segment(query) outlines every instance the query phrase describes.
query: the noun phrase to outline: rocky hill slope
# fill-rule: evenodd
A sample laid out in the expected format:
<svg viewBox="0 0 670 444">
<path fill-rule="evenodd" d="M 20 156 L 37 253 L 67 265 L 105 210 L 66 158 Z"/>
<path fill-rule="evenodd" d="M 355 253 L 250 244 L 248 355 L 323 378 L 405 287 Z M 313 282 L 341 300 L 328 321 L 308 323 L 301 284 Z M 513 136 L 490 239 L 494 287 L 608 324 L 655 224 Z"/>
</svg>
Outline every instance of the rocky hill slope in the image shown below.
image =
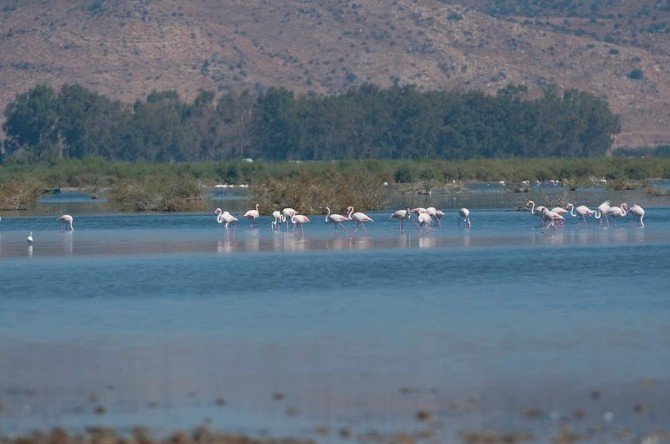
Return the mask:
<svg viewBox="0 0 670 444">
<path fill-rule="evenodd" d="M 526 84 L 531 94 L 540 94 L 545 84 L 584 89 L 606 97 L 622 119 L 622 130 L 614 146 L 670 144 L 670 7 L 667 2 L 645 0 L 633 3 L 622 0 L 585 1 L 561 2 L 562 7 L 526 8 L 518 6 L 529 3 L 511 0 L 421 0 L 225 0 L 0 0 L 0 110 L 19 93 L 42 81 L 50 84 L 77 83 L 119 99 L 129 102 L 154 90 L 176 89 L 184 98 L 193 98 L 199 89 L 226 91 L 242 89 L 258 90 L 271 86 L 283 86 L 300 93 L 335 93 L 367 81 L 384 87 L 394 83 L 413 84 L 426 89 L 482 89 L 491 93 L 510 83 Z"/>
</svg>

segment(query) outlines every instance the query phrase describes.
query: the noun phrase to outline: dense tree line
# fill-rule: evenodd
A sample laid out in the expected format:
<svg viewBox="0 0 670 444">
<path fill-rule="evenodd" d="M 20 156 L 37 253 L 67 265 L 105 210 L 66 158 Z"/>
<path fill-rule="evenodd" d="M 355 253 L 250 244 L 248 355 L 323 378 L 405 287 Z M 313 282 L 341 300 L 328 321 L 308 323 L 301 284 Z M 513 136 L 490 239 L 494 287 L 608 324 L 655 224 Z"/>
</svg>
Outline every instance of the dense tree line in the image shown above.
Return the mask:
<svg viewBox="0 0 670 444">
<path fill-rule="evenodd" d="M 273 88 L 254 96 L 249 92 L 227 94 L 217 98 L 213 92 L 203 91 L 190 103 L 183 101 L 174 91 L 154 92 L 130 105 L 110 99 L 78 85 L 64 85 L 58 92 L 44 84 L 17 96 L 5 109 L 3 156 L 17 156 L 30 159 L 77 158 L 93 155 L 112 160 L 161 162 L 216 161 L 245 157 L 273 160 L 317 160 L 379 158 L 397 159 L 410 158 L 463 159 L 481 157 L 595 156 L 604 154 L 611 144 L 612 136 L 621 130 L 619 120 L 610 110 L 605 100 L 583 91 L 569 90 L 560 93 L 556 88 L 548 87 L 541 98 L 527 99 L 524 86 L 508 86 L 492 96 L 479 92 L 420 91 L 411 86 L 382 89 L 370 84 L 333 96 L 298 96 L 282 88 Z"/>
</svg>

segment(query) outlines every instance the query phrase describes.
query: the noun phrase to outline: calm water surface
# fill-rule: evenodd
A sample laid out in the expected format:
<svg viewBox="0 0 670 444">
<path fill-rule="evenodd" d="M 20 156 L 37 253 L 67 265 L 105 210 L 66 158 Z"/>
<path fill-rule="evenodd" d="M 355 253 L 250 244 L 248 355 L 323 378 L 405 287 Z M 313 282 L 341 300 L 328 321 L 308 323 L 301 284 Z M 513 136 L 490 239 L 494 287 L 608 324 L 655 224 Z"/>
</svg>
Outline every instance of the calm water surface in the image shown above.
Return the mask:
<svg viewBox="0 0 670 444">
<path fill-rule="evenodd" d="M 649 206 L 643 229 L 622 219 L 616 226 L 578 225 L 575 219 L 559 230 L 541 230 L 535 217 L 482 204 L 472 209 L 473 229 L 458 229 L 456 213 L 448 210 L 441 227 L 420 236 L 413 224 L 402 234 L 387 212 L 372 213 L 367 235 L 338 232 L 316 215 L 301 234 L 270 231 L 270 218 L 261 218 L 252 231 L 245 220 L 227 233 L 211 214 L 166 215 L 76 214 L 75 232 L 64 232 L 53 215 L 3 217 L 0 227 L 0 430 L 10 434 L 60 425 L 76 430 L 91 424 L 112 425 L 124 431 L 141 422 L 160 432 L 207 423 L 214 428 L 256 434 L 307 436 L 323 442 L 339 442 L 337 430 L 346 426 L 358 440 L 374 429 L 381 432 L 434 430 L 432 442 L 453 442 L 463 430 L 527 431 L 549 440 L 564 424 L 593 440 L 618 441 L 624 428 L 632 439 L 652 430 L 667 430 L 670 401 L 670 206 Z M 459 207 L 462 198 L 431 196 L 443 208 Z M 429 422 L 415 420 L 420 408 L 433 413 Z M 36 241 L 30 247 L 24 239 L 31 230 Z"/>
</svg>

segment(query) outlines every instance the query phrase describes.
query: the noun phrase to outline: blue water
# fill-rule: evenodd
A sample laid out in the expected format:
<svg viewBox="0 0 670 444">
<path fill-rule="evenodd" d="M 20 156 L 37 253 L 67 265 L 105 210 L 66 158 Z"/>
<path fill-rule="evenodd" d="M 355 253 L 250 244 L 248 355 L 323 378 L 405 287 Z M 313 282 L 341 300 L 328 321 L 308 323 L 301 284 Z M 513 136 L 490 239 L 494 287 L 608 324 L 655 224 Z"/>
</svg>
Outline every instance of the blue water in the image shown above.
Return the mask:
<svg viewBox="0 0 670 444">
<path fill-rule="evenodd" d="M 410 223 L 403 234 L 387 212 L 373 213 L 367 234 L 337 232 L 316 215 L 301 233 L 270 230 L 270 218 L 262 217 L 252 231 L 245 220 L 226 233 L 211 214 L 143 215 L 77 214 L 74 232 L 65 232 L 53 216 L 4 217 L 0 225 L 0 430 L 12 433 L 61 425 L 76 430 L 91 424 L 106 424 L 125 430 L 141 422 L 160 432 L 205 423 L 223 430 L 311 437 L 324 442 L 339 442 L 337 430 L 345 426 L 358 438 L 374 429 L 384 433 L 430 429 L 440 442 L 453 442 L 462 430 L 528 431 L 547 440 L 567 423 L 573 431 L 600 430 L 589 438 L 616 441 L 625 427 L 635 437 L 656 429 L 667 430 L 670 408 L 670 207 L 648 207 L 643 229 L 625 219 L 610 227 L 570 220 L 559 230 L 542 230 L 533 215 L 499 209 L 472 209 L 473 229 L 458 229 L 456 213 L 448 210 L 441 227 L 422 233 Z M 425 424 L 414 419 L 418 409 L 430 410 L 433 419 Z M 534 407 L 541 410 L 539 418 L 530 419 L 523 413 Z M 319 425 L 330 428 L 327 436 L 313 432 Z M 35 240 L 29 247 L 25 238 L 30 230 Z M 585 418 L 575 420 L 575 410 L 584 410 Z M 104 406 L 105 414 L 95 414 L 95 406 Z"/>
</svg>

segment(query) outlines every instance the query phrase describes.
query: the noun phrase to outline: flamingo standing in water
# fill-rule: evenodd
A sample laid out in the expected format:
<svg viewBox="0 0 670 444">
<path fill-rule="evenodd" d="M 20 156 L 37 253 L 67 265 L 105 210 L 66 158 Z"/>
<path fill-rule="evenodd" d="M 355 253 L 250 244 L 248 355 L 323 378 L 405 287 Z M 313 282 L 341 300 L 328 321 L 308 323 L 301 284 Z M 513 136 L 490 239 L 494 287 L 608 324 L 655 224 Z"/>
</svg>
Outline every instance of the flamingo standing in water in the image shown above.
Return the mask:
<svg viewBox="0 0 670 444">
<path fill-rule="evenodd" d="M 609 227 L 609 221 L 608 214 L 610 209 L 611 209 L 610 205 L 610 201 L 609 200 L 600 204 L 597 208 L 601 215 L 605 217 L 605 221 Z M 602 220 L 599 222 L 602 223 Z"/>
<path fill-rule="evenodd" d="M 404 229 L 404 222 L 405 220 L 409 220 L 411 216 L 411 210 L 408 208 L 403 210 L 403 209 L 395 211 L 392 215 L 391 214 L 390 220 L 396 219 L 400 221 L 400 230 L 403 231 Z"/>
<path fill-rule="evenodd" d="M 225 223 L 224 227 L 227 231 L 231 222 L 237 222 L 238 219 L 230 214 L 228 211 L 222 211 L 221 208 L 216 208 L 215 213 L 217 216 L 216 221 L 217 219 L 217 223 L 222 224 L 220 223 Z"/>
<path fill-rule="evenodd" d="M 277 229 L 280 224 L 286 221 L 286 218 L 280 211 L 276 210 L 272 212 L 273 220 L 271 224 L 272 230 L 273 230 Z"/>
<path fill-rule="evenodd" d="M 249 210 L 243 214 L 243 218 L 244 217 L 251 220 L 250 225 L 251 223 L 251 228 L 253 228 L 253 221 L 258 218 L 260 214 L 259 215 L 258 207 L 259 209 L 259 204 L 255 204 L 255 209 Z"/>
<path fill-rule="evenodd" d="M 304 229 L 303 225 L 306 223 L 310 222 L 309 218 L 308 217 L 304 215 L 294 214 L 291 218 L 291 222 L 292 222 L 294 226 L 293 230 L 294 232 L 296 231 L 296 227 L 300 227 L 301 230 L 304 235 Z"/>
<path fill-rule="evenodd" d="M 291 219 L 296 213 L 297 215 L 297 211 L 292 208 L 288 207 L 283 209 L 282 210 L 282 215 L 284 216 L 284 220 L 286 221 Z M 286 230 L 288 233 L 288 222 L 286 225 Z"/>
<path fill-rule="evenodd" d="M 439 229 L 440 226 L 441 228 L 441 218 L 444 214 L 444 212 L 438 210 L 434 207 L 426 207 L 425 212 L 429 214 L 435 221 Z"/>
<path fill-rule="evenodd" d="M 441 210 L 436 210 L 434 216 L 435 219 L 438 224 L 438 227 L 441 227 L 441 218 L 446 214 Z"/>
<path fill-rule="evenodd" d="M 471 221 L 469 216 L 470 212 L 467 208 L 462 208 L 460 209 L 459 210 L 459 221 L 458 223 L 460 228 L 461 221 L 462 223 L 463 221 L 466 228 L 471 228 Z"/>
<path fill-rule="evenodd" d="M 542 219 L 542 213 L 545 208 L 546 210 L 546 207 L 542 206 L 535 206 L 535 202 L 531 200 L 529 200 L 526 205 L 526 208 L 530 206 L 530 210 L 531 214 L 540 216 Z"/>
<path fill-rule="evenodd" d="M 626 203 L 622 203 L 621 205 L 617 207 L 617 206 L 612 207 L 608 210 L 607 214 L 612 216 L 614 219 L 614 224 L 616 227 L 616 222 L 617 218 L 624 217 L 627 213 L 627 205 Z"/>
<path fill-rule="evenodd" d="M 348 220 L 355 220 L 357 223 L 355 230 L 355 234 L 357 232 L 359 224 L 363 226 L 365 235 L 368 235 L 365 226 L 365 222 L 373 222 L 373 219 L 369 217 L 365 214 L 361 212 L 354 212 L 354 207 L 349 205 L 348 210 Z"/>
<path fill-rule="evenodd" d="M 556 223 L 563 224 L 564 220 L 563 216 L 559 214 L 549 210 L 544 207 L 541 214 L 543 221 L 549 221 L 545 228 L 552 226 L 556 229 Z"/>
<path fill-rule="evenodd" d="M 418 215 L 419 214 L 426 213 L 427 211 L 427 209 L 422 207 L 416 207 L 411 210 L 411 212 Z"/>
<path fill-rule="evenodd" d="M 329 207 L 325 207 L 327 213 L 325 217 L 325 223 L 334 223 L 336 233 L 339 225 L 345 232 L 348 232 L 347 228 L 342 223 L 350 219 L 342 215 L 335 213 L 331 213 L 331 209 Z"/>
<path fill-rule="evenodd" d="M 64 214 L 57 219 L 58 221 L 63 223 L 67 230 L 72 231 L 74 231 L 73 224 L 73 218 L 72 216 L 68 214 Z"/>
<path fill-rule="evenodd" d="M 27 237 L 26 240 L 30 245 L 31 242 L 32 244 L 34 240 L 32 234 L 32 230 Z"/>
<path fill-rule="evenodd" d="M 565 208 L 569 210 L 572 217 L 575 217 L 579 215 L 580 219 L 580 223 L 586 223 L 586 217 L 595 217 L 595 219 L 600 219 L 601 215 L 597 210 L 592 210 L 586 206 L 582 205 L 575 207 L 572 203 L 568 203 Z"/>
<path fill-rule="evenodd" d="M 645 214 L 645 210 L 640 206 L 636 204 L 634 204 L 628 211 L 628 213 L 638 218 L 638 226 L 644 227 L 643 218 Z"/>
<path fill-rule="evenodd" d="M 429 230 L 432 223 L 432 219 L 430 215 L 428 213 L 424 212 L 425 213 L 419 213 L 418 218 L 417 217 L 418 223 L 416 221 L 415 224 L 417 224 L 419 228 L 419 236 L 421 236 L 422 232 L 422 230 Z"/>
</svg>

